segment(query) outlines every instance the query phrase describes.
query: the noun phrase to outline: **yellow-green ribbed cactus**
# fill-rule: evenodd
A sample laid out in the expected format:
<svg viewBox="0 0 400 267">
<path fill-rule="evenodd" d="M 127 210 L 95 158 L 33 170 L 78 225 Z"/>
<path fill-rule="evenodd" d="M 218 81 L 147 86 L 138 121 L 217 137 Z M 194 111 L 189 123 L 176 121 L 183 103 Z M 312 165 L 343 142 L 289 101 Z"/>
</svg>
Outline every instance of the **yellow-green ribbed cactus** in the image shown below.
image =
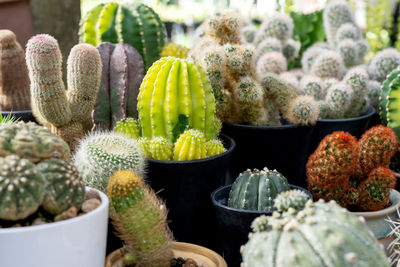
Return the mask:
<svg viewBox="0 0 400 267">
<path fill-rule="evenodd" d="M 137 139 L 137 145 L 143 153 L 143 155 L 147 158 L 152 158 L 152 155 L 150 149 L 150 145 L 151 139 L 144 137 L 140 137 L 142 138 Z"/>
<path fill-rule="evenodd" d="M 172 158 L 173 145 L 164 137 L 154 137 L 150 142 L 150 146 L 149 146 L 152 157 L 152 159 L 161 160 L 171 160 Z"/>
<path fill-rule="evenodd" d="M 210 157 L 224 153 L 226 150 L 223 145 L 223 144 L 220 140 L 216 139 L 212 139 L 214 140 L 207 141 L 206 144 L 207 157 Z"/>
<path fill-rule="evenodd" d="M 170 44 L 165 45 L 160 54 L 160 57 L 166 57 L 170 56 L 180 58 L 185 59 L 188 57 L 189 49 L 186 47 L 185 46 L 173 43 L 168 43 Z"/>
<path fill-rule="evenodd" d="M 159 200 L 153 190 L 145 184 L 139 176 L 132 172 L 123 170 L 116 173 L 110 178 L 107 189 L 107 192 L 110 199 L 110 203 L 112 222 L 119 236 L 124 242 L 127 248 L 128 252 L 132 254 L 132 260 L 135 266 L 146 266 L 161 267 L 170 266 L 170 261 L 173 257 L 171 246 L 172 240 L 172 235 L 167 225 L 167 210 L 165 204 Z"/>
<path fill-rule="evenodd" d="M 91 115 L 100 85 L 101 65 L 101 61 L 99 53 L 96 48 L 88 44 L 79 44 L 73 47 L 68 58 L 68 90 L 66 90 L 62 79 L 62 56 L 56 39 L 49 35 L 45 34 L 41 34 L 33 37 L 28 41 L 26 52 L 26 58 L 31 84 L 30 86 L 31 92 L 32 109 L 37 119 L 49 128 L 54 133 L 62 138 L 70 145 L 72 150 L 79 139 L 83 137 L 86 131 L 92 129 L 92 124 Z"/>
<path fill-rule="evenodd" d="M 149 138 L 161 136 L 166 138 L 173 143 L 186 128 L 194 128 L 203 131 L 207 140 L 214 139 L 217 135 L 217 131 L 215 127 L 215 99 L 206 73 L 200 66 L 187 60 L 170 57 L 160 59 L 154 63 L 145 76 L 141 86 L 138 98 L 138 112 L 142 136 Z"/>
<path fill-rule="evenodd" d="M 204 135 L 201 131 L 191 129 L 184 132 L 179 138 L 176 142 L 174 148 L 174 160 L 181 161 L 188 160 L 201 159 L 207 157 L 206 139 Z"/>
<path fill-rule="evenodd" d="M 120 133 L 128 137 L 133 138 L 135 139 L 140 137 L 140 132 L 139 127 L 136 120 L 132 118 L 127 118 L 124 120 L 118 121 L 114 129 L 115 132 Z"/>
</svg>

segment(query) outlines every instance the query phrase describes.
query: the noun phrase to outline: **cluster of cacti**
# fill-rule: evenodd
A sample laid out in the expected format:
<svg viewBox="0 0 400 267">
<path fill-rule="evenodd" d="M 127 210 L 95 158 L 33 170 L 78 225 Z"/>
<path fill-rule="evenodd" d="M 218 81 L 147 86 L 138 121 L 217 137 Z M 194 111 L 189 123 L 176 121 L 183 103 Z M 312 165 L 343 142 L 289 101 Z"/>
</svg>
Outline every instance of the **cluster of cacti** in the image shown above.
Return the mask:
<svg viewBox="0 0 400 267">
<path fill-rule="evenodd" d="M 66 141 L 73 151 L 78 140 L 84 136 L 85 132 L 92 128 L 92 121 L 91 116 L 99 88 L 101 72 L 101 59 L 99 53 L 96 48 L 88 44 L 79 44 L 73 47 L 68 58 L 68 90 L 65 90 L 64 84 L 62 80 L 62 58 L 57 41 L 50 35 L 42 34 L 32 37 L 28 42 L 26 52 L 26 59 L 29 72 L 32 110 L 38 121 L 45 125 L 54 133 Z"/>
<path fill-rule="evenodd" d="M 364 218 L 356 216 L 332 202 L 327 203 L 322 200 L 314 203 L 310 200 L 304 206 L 292 207 L 282 214 L 275 212 L 270 218 L 264 215 L 255 219 L 252 224 L 253 231 L 249 236 L 249 241 L 241 248 L 243 267 L 283 267 L 288 266 L 309 267 L 330 266 L 334 267 L 351 266 L 390 266 L 385 253 L 365 222 Z"/>
<path fill-rule="evenodd" d="M 204 22 L 205 35 L 199 40 L 191 51 L 190 57 L 204 68 L 209 78 L 216 101 L 216 114 L 222 121 L 232 123 L 240 123 L 252 125 L 281 125 L 281 116 L 291 123 L 297 123 L 307 125 L 315 123 L 318 116 L 318 105 L 313 99 L 296 101 L 298 96 L 291 84 L 285 82 L 277 75 L 287 70 L 287 62 L 295 55 L 297 50 L 296 43 L 290 39 L 293 23 L 290 18 L 285 15 L 277 15 L 264 22 L 259 31 L 255 32 L 253 27 L 241 28 L 241 19 L 233 12 L 227 11 L 210 17 Z M 241 32 L 251 31 L 251 37 L 245 37 L 247 43 L 251 40 L 258 45 L 256 49 L 243 43 L 241 36 Z M 288 109 L 291 103 L 293 108 Z"/>
<path fill-rule="evenodd" d="M 396 183 L 396 179 L 394 173 L 388 168 L 391 160 L 398 148 L 398 142 L 396 134 L 389 128 L 381 125 L 370 128 L 361 138 L 357 143 L 357 139 L 348 133 L 340 132 L 335 132 L 325 137 L 321 142 L 318 147 L 310 157 L 307 164 L 307 176 L 308 188 L 315 198 L 322 198 L 326 200 L 335 200 L 343 206 L 364 210 L 378 210 L 384 208 L 388 204 L 390 192 L 394 187 Z"/>
<path fill-rule="evenodd" d="M 20 45 L 16 40 L 16 37 L 14 33 L 8 30 L 0 30 L 0 106 L 0 110 L 5 111 L 30 110 L 29 78 L 25 60 L 25 55 L 24 51 Z"/>
<path fill-rule="evenodd" d="M 131 46 L 127 44 L 113 44 L 106 42 L 100 44 L 97 48 L 101 57 L 102 65 L 101 81 L 99 90 L 92 115 L 94 127 L 95 130 L 110 130 L 115 126 L 118 121 L 131 117 L 137 117 L 137 98 L 140 86 L 144 76 L 144 64 L 141 55 Z"/>
<path fill-rule="evenodd" d="M 158 267 L 170 266 L 170 262 L 173 257 L 172 248 L 172 235 L 167 225 L 167 210 L 165 204 L 159 200 L 153 190 L 143 182 L 142 177 L 134 172 L 123 170 L 114 174 L 109 180 L 107 188 L 107 193 L 110 199 L 110 206 L 112 222 L 117 231 L 117 235 L 123 240 L 126 246 L 126 250 L 131 254 L 131 262 L 137 266 L 153 266 Z"/>
<path fill-rule="evenodd" d="M 119 4 L 115 2 L 103 3 L 98 5 L 91 10 L 82 21 L 80 31 L 80 38 L 81 42 L 85 42 L 96 46 L 103 42 L 120 43 L 125 43 L 134 47 L 142 56 L 146 70 L 158 59 L 165 42 L 164 26 L 159 17 L 151 8 L 143 4 Z"/>
<path fill-rule="evenodd" d="M 241 173 L 236 179 L 231 188 L 227 205 L 234 208 L 247 210 L 270 211 L 274 209 L 274 201 L 278 194 L 291 189 L 286 178 L 281 174 L 275 170 L 270 170 L 265 168 L 262 170 L 254 169 L 253 171 L 249 170 Z"/>
<path fill-rule="evenodd" d="M 186 59 L 189 53 L 189 48 L 185 47 L 185 46 L 173 43 L 168 43 L 168 44 L 164 46 L 160 54 L 160 57 L 170 57 L 168 56 L 179 58 Z"/>
<path fill-rule="evenodd" d="M 77 149 L 74 159 L 74 164 L 80 172 L 87 185 L 105 192 L 109 178 L 116 172 L 120 170 L 131 170 L 139 175 L 143 175 L 145 167 L 145 160 L 139 147 L 135 139 L 132 139 L 117 133 L 97 132 L 89 135 L 82 139 Z"/>
<path fill-rule="evenodd" d="M 1 142 L 0 155 L 0 190 L 1 194 L 0 209 L 0 219 L 11 221 L 21 220 L 26 218 L 36 212 L 40 206 L 51 215 L 56 216 L 73 207 L 79 210 L 85 198 L 85 184 L 80 174 L 77 170 L 69 161 L 69 149 L 67 144 L 44 127 L 36 125 L 32 123 L 21 123 L 4 124 L 0 129 Z"/>
</svg>

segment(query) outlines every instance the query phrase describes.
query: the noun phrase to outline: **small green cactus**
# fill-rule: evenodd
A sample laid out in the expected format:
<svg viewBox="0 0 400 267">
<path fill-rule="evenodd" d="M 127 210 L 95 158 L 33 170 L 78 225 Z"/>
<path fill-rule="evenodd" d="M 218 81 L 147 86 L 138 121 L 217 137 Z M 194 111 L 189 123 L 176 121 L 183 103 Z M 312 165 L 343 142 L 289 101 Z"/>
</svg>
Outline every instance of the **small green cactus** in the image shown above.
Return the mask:
<svg viewBox="0 0 400 267">
<path fill-rule="evenodd" d="M 218 155 L 223 153 L 227 150 L 224 147 L 223 143 L 218 139 L 214 139 L 206 142 L 206 153 L 207 157 L 210 157 Z"/>
<path fill-rule="evenodd" d="M 256 61 L 265 53 L 268 52 L 275 52 L 282 53 L 283 51 L 283 49 L 281 41 L 279 39 L 272 37 L 268 37 L 258 44 L 255 50 L 254 57 Z"/>
<path fill-rule="evenodd" d="M 247 47 L 243 45 L 238 45 L 224 44 L 225 59 L 225 63 L 227 70 L 231 72 L 231 74 L 237 77 L 246 74 L 251 68 L 253 57 L 253 51 Z"/>
<path fill-rule="evenodd" d="M 204 23 L 204 31 L 206 35 L 212 37 L 219 45 L 223 45 L 228 43 L 233 44 L 240 43 L 240 20 L 238 14 L 231 11 L 227 11 L 223 13 L 218 13 L 206 19 Z"/>
<path fill-rule="evenodd" d="M 317 57 L 323 53 L 326 52 L 326 49 L 320 47 L 314 46 L 310 46 L 303 54 L 301 60 L 302 70 L 303 68 L 304 73 L 310 73 L 311 71 L 312 66 Z"/>
<path fill-rule="evenodd" d="M 309 197 L 304 191 L 297 189 L 293 189 L 291 190 L 282 192 L 275 198 L 274 205 L 275 209 L 279 211 L 287 211 L 291 208 L 296 210 L 300 210 L 304 208 L 306 204 L 309 199 Z"/>
<path fill-rule="evenodd" d="M 204 135 L 201 131 L 193 129 L 189 129 L 182 133 L 174 145 L 174 149 L 173 154 L 174 160 L 179 161 L 192 160 L 205 158 L 207 155 L 206 139 Z"/>
<path fill-rule="evenodd" d="M 344 62 L 339 54 L 333 51 L 326 51 L 318 56 L 313 63 L 311 69 L 311 74 L 315 75 L 321 78 L 335 78 L 341 80 L 344 74 L 345 70 Z"/>
<path fill-rule="evenodd" d="M 312 96 L 313 97 L 317 100 L 323 100 L 326 94 L 325 88 L 324 88 L 322 79 L 316 76 L 310 75 L 306 75 L 300 80 L 300 85 L 302 89 L 303 94 Z"/>
<path fill-rule="evenodd" d="M 352 117 L 360 115 L 363 110 L 364 101 L 367 96 L 368 90 L 367 85 L 368 77 L 368 72 L 361 67 L 354 67 L 347 72 L 343 80 L 343 82 L 347 84 L 352 91 L 352 95 L 351 102 L 345 114 L 346 117 Z"/>
<path fill-rule="evenodd" d="M 130 138 L 131 138 L 135 139 L 140 137 L 140 132 L 138 124 L 136 120 L 132 118 L 127 118 L 124 120 L 118 121 L 115 127 L 114 126 L 114 131 L 118 133 L 122 134 Z"/>
<path fill-rule="evenodd" d="M 279 73 L 279 78 L 288 84 L 295 90 L 297 94 L 304 94 L 303 88 L 300 85 L 299 79 L 298 79 L 296 75 L 290 72 L 284 72 L 280 74 Z"/>
<path fill-rule="evenodd" d="M 277 74 L 287 71 L 287 61 L 283 54 L 282 53 L 274 52 L 266 52 L 261 56 L 257 62 L 256 69 L 258 75 L 260 76 L 266 72 L 271 72 Z"/>
<path fill-rule="evenodd" d="M 300 96 L 296 98 L 292 101 L 290 105 L 286 116 L 291 123 L 303 125 L 311 125 L 315 124 L 319 116 L 319 107 L 318 103 L 312 96 L 304 95 L 305 96 Z"/>
<path fill-rule="evenodd" d="M 379 82 L 383 82 L 390 73 L 400 65 L 400 52 L 393 48 L 388 48 L 378 52 L 371 60 L 368 67 L 368 72 L 373 80 L 377 80 Z"/>
<path fill-rule="evenodd" d="M 338 52 L 342 58 L 344 63 L 346 67 L 350 67 L 355 65 L 359 62 L 358 57 L 358 50 L 357 43 L 349 38 L 338 43 L 338 47 L 337 48 Z"/>
<path fill-rule="evenodd" d="M 259 32 L 256 37 L 256 43 L 259 43 L 267 37 L 273 37 L 278 39 L 283 42 L 285 42 L 292 36 L 293 32 L 293 20 L 287 14 L 277 13 L 265 21 L 261 24 Z"/>
<path fill-rule="evenodd" d="M 141 138 L 137 139 L 137 145 L 141 150 L 146 158 L 152 158 L 152 154 L 150 150 L 150 145 L 151 139 L 144 137 L 139 137 Z"/>
<path fill-rule="evenodd" d="M 283 51 L 282 51 L 287 60 L 290 61 L 296 58 L 298 55 L 300 48 L 299 43 L 292 39 L 288 39 L 284 44 L 283 47 Z"/>
<path fill-rule="evenodd" d="M 162 50 L 160 54 L 160 57 L 167 57 L 171 56 L 173 57 L 185 59 L 188 57 L 189 49 L 186 47 L 185 46 L 173 43 L 168 43 L 170 44 L 165 45 Z"/>
<path fill-rule="evenodd" d="M 329 117 L 333 119 L 342 118 L 343 118 L 346 111 L 350 106 L 353 95 L 352 91 L 348 85 L 344 83 L 339 83 L 335 85 L 333 85 L 328 89 L 325 101 L 329 108 L 330 112 Z"/>
<path fill-rule="evenodd" d="M 151 157 L 152 159 L 161 160 L 170 160 L 172 159 L 173 149 L 173 145 L 164 137 L 154 137 L 150 142 L 150 147 Z"/>
</svg>

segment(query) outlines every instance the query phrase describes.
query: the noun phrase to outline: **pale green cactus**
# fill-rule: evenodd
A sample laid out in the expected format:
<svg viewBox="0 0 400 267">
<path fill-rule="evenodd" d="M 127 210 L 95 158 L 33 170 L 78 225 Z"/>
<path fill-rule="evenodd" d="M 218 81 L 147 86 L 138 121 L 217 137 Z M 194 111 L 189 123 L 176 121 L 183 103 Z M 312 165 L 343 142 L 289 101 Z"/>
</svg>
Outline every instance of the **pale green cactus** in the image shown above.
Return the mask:
<svg viewBox="0 0 400 267">
<path fill-rule="evenodd" d="M 328 89 L 325 101 L 329 108 L 330 112 L 329 117 L 333 119 L 342 118 L 343 118 L 346 111 L 349 107 L 350 106 L 353 95 L 352 91 L 348 85 L 344 83 L 339 83 L 335 85 L 333 85 Z"/>
<path fill-rule="evenodd" d="M 244 42 L 248 43 L 252 43 L 255 41 L 256 33 L 257 33 L 257 29 L 254 25 L 250 24 L 246 26 L 241 28 L 240 32 L 242 37 L 244 41 Z"/>
<path fill-rule="evenodd" d="M 292 39 L 289 39 L 284 43 L 283 48 L 283 53 L 287 60 L 290 61 L 296 58 L 298 55 L 300 48 L 300 47 L 299 43 Z"/>
<path fill-rule="evenodd" d="M 393 48 L 388 48 L 378 52 L 371 60 L 368 67 L 368 73 L 370 74 L 370 78 L 379 82 L 383 82 L 390 73 L 400 65 L 400 52 Z"/>
<path fill-rule="evenodd" d="M 313 97 L 317 100 L 321 100 L 325 98 L 326 93 L 325 89 L 323 85 L 323 80 L 320 78 L 316 76 L 310 75 L 306 75 L 301 79 L 300 84 L 302 91 L 305 95 L 309 95 Z"/>
<path fill-rule="evenodd" d="M 353 15 L 349 6 L 345 1 L 341 0 L 336 0 L 334 1 L 330 1 L 327 5 L 324 10 L 323 15 L 324 26 L 327 38 L 329 44 L 334 47 L 337 45 L 336 38 L 337 32 L 342 25 L 349 23 L 354 23 Z"/>
<path fill-rule="evenodd" d="M 255 50 L 254 57 L 256 61 L 265 53 L 268 52 L 275 52 L 282 53 L 283 49 L 283 47 L 281 42 L 279 39 L 272 37 L 268 37 L 258 44 Z"/>
<path fill-rule="evenodd" d="M 274 52 L 266 52 L 259 58 L 257 62 L 256 69 L 258 76 L 260 76 L 265 73 L 267 72 L 271 72 L 277 74 L 288 71 L 287 70 L 287 61 L 283 54 L 282 53 Z"/>
<path fill-rule="evenodd" d="M 140 134 L 139 126 L 138 125 L 136 120 L 132 118 L 127 118 L 123 120 L 117 122 L 116 126 L 114 127 L 114 131 L 116 131 L 116 132 L 124 135 L 131 138 L 139 138 Z"/>
<path fill-rule="evenodd" d="M 256 37 L 256 43 L 258 44 L 263 40 L 268 37 L 273 37 L 278 39 L 284 42 L 292 36 L 293 32 L 293 20 L 287 14 L 277 13 L 265 21 L 261 24 L 259 32 Z"/>
<path fill-rule="evenodd" d="M 304 191 L 297 189 L 293 189 L 291 190 L 282 192 L 275 198 L 274 202 L 274 206 L 276 210 L 281 211 L 287 211 L 291 208 L 296 210 L 300 210 L 303 209 L 310 198 Z"/>
<path fill-rule="evenodd" d="M 224 147 L 223 143 L 218 139 L 212 139 L 214 140 L 207 141 L 206 144 L 207 157 L 210 157 L 224 153 L 226 150 Z"/>
<path fill-rule="evenodd" d="M 354 41 L 350 39 L 346 39 L 338 43 L 338 45 L 337 50 L 340 55 L 341 56 L 346 67 L 350 67 L 355 65 L 359 63 L 358 56 L 359 55 L 358 50 L 357 43 Z"/>
<path fill-rule="evenodd" d="M 313 63 L 311 67 L 311 74 L 315 75 L 321 78 L 335 78 L 341 80 L 345 72 L 345 68 L 343 60 L 340 55 L 336 52 L 332 51 L 326 51 L 318 56 Z"/>
<path fill-rule="evenodd" d="M 344 23 L 346 24 L 342 24 L 336 33 L 336 43 L 338 43 L 344 40 L 348 39 L 357 40 L 361 38 L 362 36 L 362 34 L 360 30 L 357 26 L 352 23 Z"/>
<path fill-rule="evenodd" d="M 292 123 L 303 125 L 311 125 L 315 124 L 319 116 L 319 107 L 318 103 L 312 96 L 304 95 L 305 96 L 300 96 L 291 101 L 286 117 Z"/>
</svg>

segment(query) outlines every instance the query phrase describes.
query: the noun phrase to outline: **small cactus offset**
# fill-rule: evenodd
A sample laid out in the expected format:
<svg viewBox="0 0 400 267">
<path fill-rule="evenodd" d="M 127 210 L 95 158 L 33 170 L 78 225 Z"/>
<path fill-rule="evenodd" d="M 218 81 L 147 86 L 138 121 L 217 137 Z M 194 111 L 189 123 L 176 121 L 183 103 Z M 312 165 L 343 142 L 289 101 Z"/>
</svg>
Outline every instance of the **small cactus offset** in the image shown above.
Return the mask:
<svg viewBox="0 0 400 267">
<path fill-rule="evenodd" d="M 281 42 L 279 39 L 272 37 L 268 37 L 258 44 L 255 50 L 254 57 L 254 58 L 257 62 L 258 60 L 264 53 L 269 52 L 275 52 L 282 53 L 283 51 L 283 47 Z"/>
<path fill-rule="evenodd" d="M 115 126 L 118 121 L 126 119 L 128 117 L 137 118 L 137 98 L 140 86 L 144 76 L 144 64 L 141 56 L 135 48 L 127 44 L 113 44 L 106 42 L 100 44 L 97 48 L 100 54 L 102 63 L 102 70 L 100 88 L 97 97 L 92 116 L 95 130 L 110 130 Z"/>
<path fill-rule="evenodd" d="M 122 134 L 130 138 L 131 138 L 135 139 L 140 137 L 140 132 L 138 124 L 136 120 L 132 118 L 127 118 L 124 120 L 118 121 L 115 126 L 114 129 L 115 132 Z"/>
<path fill-rule="evenodd" d="M 121 170 L 114 174 L 109 180 L 107 188 L 107 193 L 110 198 L 110 204 L 112 223 L 117 231 L 117 235 L 122 239 L 126 246 L 127 251 L 133 256 L 133 263 L 137 266 L 147 266 L 162 267 L 170 265 L 170 261 L 173 257 L 172 248 L 172 235 L 167 225 L 167 210 L 165 205 L 162 201 L 158 199 L 154 191 L 143 182 L 141 177 L 133 172 Z"/>
<path fill-rule="evenodd" d="M 274 52 L 266 52 L 258 59 L 256 67 L 257 74 L 260 76 L 266 72 L 271 72 L 277 74 L 288 71 L 287 70 L 287 63 L 286 59 L 282 53 Z"/>
<path fill-rule="evenodd" d="M 354 23 L 353 15 L 349 6 L 346 1 L 340 0 L 336 0 L 328 3 L 328 4 L 324 10 L 323 15 L 324 26 L 328 42 L 331 46 L 335 47 L 337 44 L 336 39 L 337 33 L 339 29 L 343 24 Z"/>
<path fill-rule="evenodd" d="M 207 154 L 206 152 L 207 157 L 210 157 L 218 155 L 223 153 L 227 150 L 224 147 L 223 143 L 218 139 L 214 139 L 206 142 L 206 148 Z"/>
<path fill-rule="evenodd" d="M 230 207 L 247 210 L 269 211 L 274 209 L 274 201 L 278 194 L 284 191 L 290 190 L 290 187 L 286 178 L 281 174 L 275 170 L 272 171 L 265 168 L 262 171 L 255 169 L 253 171 L 249 170 L 241 173 L 236 179 L 229 194 L 228 205 Z"/>
<path fill-rule="evenodd" d="M 160 57 L 170 57 L 168 56 L 185 59 L 188 57 L 189 49 L 190 48 L 185 47 L 185 46 L 173 43 L 168 43 L 170 44 L 165 45 L 162 50 L 160 54 Z"/>
<path fill-rule="evenodd" d="M 0 77 L 1 75 L 0 84 L 0 111 L 7 111 L 30 110 L 30 102 L 29 79 L 28 72 L 25 61 L 25 56 L 24 51 L 21 46 L 16 40 L 16 37 L 14 33 L 8 30 L 0 30 Z"/>
<path fill-rule="evenodd" d="M 249 25 L 242 27 L 240 31 L 242 38 L 245 43 L 249 43 L 250 44 L 254 42 L 255 40 L 256 34 L 258 30 L 257 29 L 253 24 L 249 24 Z"/>
<path fill-rule="evenodd" d="M 206 140 L 205 136 L 202 132 L 198 130 L 190 129 L 182 133 L 174 145 L 173 156 L 176 161 L 192 160 L 205 158 L 207 155 L 206 144 Z"/>
<path fill-rule="evenodd" d="M 119 4 L 115 2 L 103 3 L 96 6 L 88 13 L 81 23 L 80 34 L 80 41 L 97 46 L 102 42 L 123 43 L 133 46 L 142 56 L 146 70 L 158 59 L 165 42 L 164 26 L 159 17 L 151 8 L 143 4 L 134 5 L 124 4 Z"/>
<path fill-rule="evenodd" d="M 141 150 L 146 158 L 152 158 L 152 154 L 150 149 L 150 145 L 151 139 L 144 137 L 139 137 L 141 138 L 137 139 L 137 145 Z"/>
<path fill-rule="evenodd" d="M 319 55 L 312 64 L 311 71 L 312 74 L 321 78 L 335 78 L 341 80 L 345 72 L 345 68 L 343 60 L 339 54 L 333 51 L 329 51 Z"/>
<path fill-rule="evenodd" d="M 304 208 L 309 199 L 309 197 L 304 191 L 297 189 L 292 189 L 294 190 L 285 191 L 281 192 L 275 199 L 274 204 L 275 209 L 279 211 L 287 211 L 291 208 L 295 210 L 300 210 Z"/>
<path fill-rule="evenodd" d="M 319 110 L 319 104 L 315 101 L 313 97 L 305 95 L 306 96 L 300 96 L 296 98 L 292 101 L 290 105 L 286 116 L 290 122 L 297 124 L 304 125 L 311 125 L 315 124 L 318 118 Z"/>
<path fill-rule="evenodd" d="M 383 82 L 390 73 L 400 65 L 400 52 L 393 48 L 388 48 L 380 51 L 372 58 L 368 66 L 368 72 L 371 78 L 379 82 Z"/>
<path fill-rule="evenodd" d="M 150 147 L 151 157 L 152 159 L 161 160 L 170 160 L 172 159 L 173 151 L 173 145 L 164 137 L 154 137 L 150 142 Z"/>
<path fill-rule="evenodd" d="M 292 36 L 293 32 L 293 22 L 289 15 L 279 13 L 274 15 L 261 24 L 260 29 L 257 35 L 255 41 L 257 45 L 259 43 L 267 37 L 271 37 L 279 39 L 281 42 L 285 42 Z"/>
<path fill-rule="evenodd" d="M 208 18 L 204 23 L 205 27 L 204 31 L 207 36 L 209 36 L 219 43 L 219 45 L 223 45 L 227 43 L 236 44 L 240 42 L 240 20 L 238 16 L 235 12 L 228 11 L 223 13 L 218 13 L 213 16 Z"/>
</svg>

